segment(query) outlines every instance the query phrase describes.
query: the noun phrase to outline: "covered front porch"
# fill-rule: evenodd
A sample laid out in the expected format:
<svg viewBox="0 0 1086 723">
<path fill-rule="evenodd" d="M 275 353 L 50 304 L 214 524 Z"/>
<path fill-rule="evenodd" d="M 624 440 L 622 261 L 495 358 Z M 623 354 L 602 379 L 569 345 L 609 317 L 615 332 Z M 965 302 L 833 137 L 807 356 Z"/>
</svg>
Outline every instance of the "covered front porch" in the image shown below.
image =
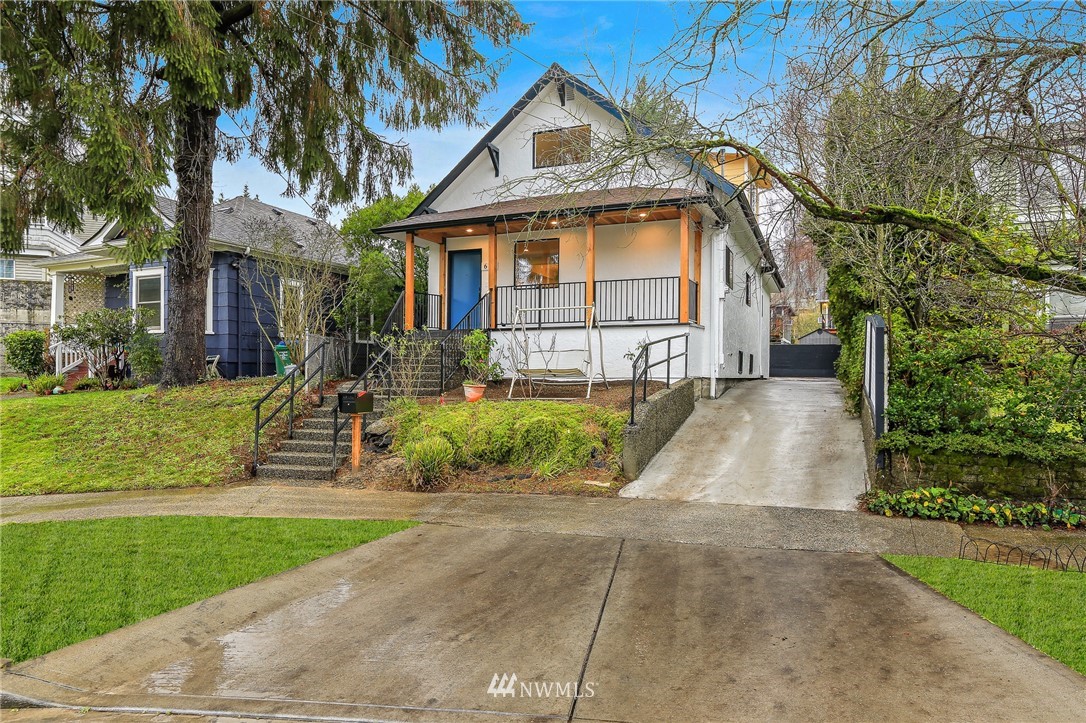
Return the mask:
<svg viewBox="0 0 1086 723">
<path fill-rule="evenodd" d="M 702 216 L 697 206 L 708 199 L 685 189 L 631 188 L 529 198 L 449 212 L 420 214 L 381 228 L 378 232 L 405 240 L 406 252 L 405 298 L 415 300 L 402 309 L 404 329 L 511 329 L 518 310 L 531 309 L 520 321 L 534 327 L 574 327 L 586 324 L 586 311 L 575 307 L 593 307 L 596 322 L 607 327 L 701 323 L 702 269 Z M 429 249 L 428 294 L 416 293 L 415 249 L 421 245 Z"/>
</svg>

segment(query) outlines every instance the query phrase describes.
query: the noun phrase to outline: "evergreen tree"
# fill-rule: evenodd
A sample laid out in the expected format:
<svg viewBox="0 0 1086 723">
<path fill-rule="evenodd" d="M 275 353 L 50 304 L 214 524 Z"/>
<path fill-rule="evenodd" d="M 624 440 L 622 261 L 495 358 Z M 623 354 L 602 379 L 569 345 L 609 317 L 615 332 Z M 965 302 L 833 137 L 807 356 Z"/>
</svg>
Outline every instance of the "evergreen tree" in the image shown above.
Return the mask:
<svg viewBox="0 0 1086 723">
<path fill-rule="evenodd" d="M 499 68 L 475 48 L 481 37 L 500 47 L 528 31 L 509 2 L 338 2 L 192 0 L 188 2 L 85 0 L 55 2 L 5 1 L 0 12 L 0 59 L 6 71 L 0 90 L 0 107 L 6 109 L 1 135 L 0 248 L 8 253 L 21 248 L 25 230 L 33 220 L 47 219 L 65 229 L 75 229 L 84 210 L 119 220 L 126 228 L 125 259 L 138 264 L 166 255 L 169 263 L 169 309 L 163 385 L 193 384 L 204 372 L 204 308 L 209 263 L 213 164 L 218 157 L 233 161 L 246 151 L 288 180 L 288 194 L 310 194 L 320 210 L 358 197 L 372 200 L 408 178 L 412 166 L 409 148 L 384 134 L 477 121 L 479 99 L 494 86 Z M 177 224 L 167 232 L 154 212 L 153 194 L 165 187 L 171 169 L 177 180 Z M 224 114 L 244 132 L 231 139 L 217 124 Z"/>
</svg>

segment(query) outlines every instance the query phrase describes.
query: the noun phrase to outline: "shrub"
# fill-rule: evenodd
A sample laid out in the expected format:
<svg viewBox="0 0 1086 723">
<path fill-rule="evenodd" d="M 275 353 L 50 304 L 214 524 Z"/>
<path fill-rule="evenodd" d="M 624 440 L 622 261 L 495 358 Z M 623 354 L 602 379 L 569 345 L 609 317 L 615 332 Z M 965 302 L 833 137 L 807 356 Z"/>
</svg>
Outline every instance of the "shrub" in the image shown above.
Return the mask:
<svg viewBox="0 0 1086 723">
<path fill-rule="evenodd" d="M 59 386 L 63 386 L 66 380 L 66 376 L 62 374 L 60 375 L 42 374 L 29 381 L 28 386 L 36 395 L 41 396 L 51 394 L 53 389 Z"/>
<path fill-rule="evenodd" d="M 134 335 L 129 346 L 128 360 L 135 378 L 141 384 L 149 384 L 157 381 L 163 367 L 163 358 L 159 344 L 158 339 L 146 331 L 146 329 L 141 329 Z"/>
<path fill-rule="evenodd" d="M 454 457 L 454 449 L 447 439 L 441 436 L 427 438 L 407 444 L 404 448 L 404 456 L 407 468 L 414 486 L 418 488 L 435 486 L 447 478 L 451 470 Z"/>
<path fill-rule="evenodd" d="M 8 334 L 3 338 L 6 350 L 6 358 L 8 365 L 29 379 L 45 373 L 46 334 L 41 331 L 16 331 Z"/>
<path fill-rule="evenodd" d="M 101 308 L 79 314 L 72 326 L 55 326 L 55 332 L 63 342 L 78 350 L 86 357 L 88 365 L 103 389 L 117 388 L 121 380 L 125 378 L 127 370 L 127 360 L 126 347 L 142 334 L 146 334 L 145 311 L 135 312 L 130 309 L 113 309 Z"/>
<path fill-rule="evenodd" d="M 95 379 L 91 377 L 83 377 L 76 382 L 73 386 L 73 390 L 78 391 L 83 391 L 95 389 L 100 389 L 100 383 Z"/>
<path fill-rule="evenodd" d="M 892 518 L 895 514 L 926 519 L 945 519 L 970 524 L 980 522 L 992 523 L 1000 527 L 1016 523 L 1027 527 L 1061 525 L 1073 528 L 1086 525 L 1086 513 L 1069 502 L 1033 502 L 993 501 L 971 494 L 963 495 L 952 488 L 931 487 L 912 489 L 894 493 L 876 489 L 867 495 L 866 502 L 869 510 Z"/>
<path fill-rule="evenodd" d="M 471 404 L 429 405 L 421 407 L 416 403 L 396 399 L 386 414 L 394 429 L 394 450 L 407 455 L 409 446 L 422 440 L 440 437 L 449 443 L 453 451 L 452 466 L 460 467 L 475 463 L 529 467 L 542 476 L 552 476 L 568 470 L 583 468 L 598 460 L 614 462 L 620 453 L 625 416 L 621 412 L 601 407 L 549 401 L 503 402 L 482 401 Z"/>
<path fill-rule="evenodd" d="M 881 439 L 881 447 L 897 451 L 944 451 L 1021 457 L 1040 464 L 1070 459 L 1086 460 L 1086 375 L 1075 371 L 1072 357 L 1054 341 L 1034 336 L 1009 334 L 998 329 L 974 328 L 953 331 L 926 331 L 896 338 L 887 415 L 892 430 Z"/>
</svg>

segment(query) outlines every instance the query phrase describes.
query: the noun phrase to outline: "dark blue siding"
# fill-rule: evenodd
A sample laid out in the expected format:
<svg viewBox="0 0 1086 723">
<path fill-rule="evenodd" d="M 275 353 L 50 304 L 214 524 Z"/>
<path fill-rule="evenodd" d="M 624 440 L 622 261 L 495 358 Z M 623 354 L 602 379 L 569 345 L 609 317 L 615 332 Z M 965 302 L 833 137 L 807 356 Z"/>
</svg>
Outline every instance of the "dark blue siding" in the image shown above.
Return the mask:
<svg viewBox="0 0 1086 723">
<path fill-rule="evenodd" d="M 105 277 L 105 307 L 109 309 L 120 309 L 129 307 L 130 303 L 130 295 L 128 283 L 128 277 L 124 274 Z"/>
<path fill-rule="evenodd" d="M 224 377 L 233 379 L 242 376 L 266 376 L 276 372 L 271 346 L 261 329 L 255 310 L 259 310 L 261 320 L 274 340 L 278 341 L 272 303 L 259 284 L 251 284 L 259 269 L 255 260 L 230 252 L 215 252 L 212 258 L 211 307 L 213 315 L 209 327 L 212 332 L 205 335 L 206 352 L 208 356 L 219 355 L 219 369 Z M 129 275 L 107 276 L 105 294 L 107 308 L 125 308 L 131 306 L 130 285 L 131 273 L 138 267 L 131 267 Z M 164 291 L 167 295 L 166 312 L 168 316 L 168 266 L 164 282 Z M 163 262 L 144 265 L 138 268 L 153 268 L 168 265 Z M 165 334 L 160 339 L 161 347 L 165 349 Z"/>
</svg>

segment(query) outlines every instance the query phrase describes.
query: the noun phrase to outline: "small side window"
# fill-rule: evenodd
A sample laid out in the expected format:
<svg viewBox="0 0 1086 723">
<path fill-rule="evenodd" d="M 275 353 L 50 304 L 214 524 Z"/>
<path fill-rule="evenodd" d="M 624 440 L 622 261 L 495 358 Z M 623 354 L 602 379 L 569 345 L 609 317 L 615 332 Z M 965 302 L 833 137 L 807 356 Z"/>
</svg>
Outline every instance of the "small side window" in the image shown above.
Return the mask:
<svg viewBox="0 0 1086 723">
<path fill-rule="evenodd" d="M 15 278 L 14 259 L 0 259 L 0 278 L 9 279 Z"/>
<path fill-rule="evenodd" d="M 725 246 L 725 282 L 729 290 L 734 289 L 733 260 L 733 253 L 730 247 Z"/>
<path fill-rule="evenodd" d="M 747 306 L 752 306 L 752 290 L 753 280 L 752 275 L 748 271 L 745 275 L 745 302 Z"/>
</svg>

